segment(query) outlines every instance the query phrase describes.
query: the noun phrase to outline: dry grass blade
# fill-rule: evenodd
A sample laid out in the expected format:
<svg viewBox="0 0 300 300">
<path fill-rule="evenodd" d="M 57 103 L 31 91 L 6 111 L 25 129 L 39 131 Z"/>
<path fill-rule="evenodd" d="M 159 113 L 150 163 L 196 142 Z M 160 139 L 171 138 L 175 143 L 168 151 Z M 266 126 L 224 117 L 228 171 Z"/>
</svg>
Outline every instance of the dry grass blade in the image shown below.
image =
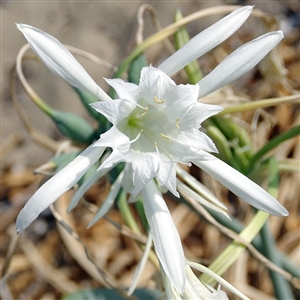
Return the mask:
<svg viewBox="0 0 300 300">
<path fill-rule="evenodd" d="M 7 253 L 2 266 L 1 269 L 1 276 L 2 278 L 5 277 L 6 274 L 10 265 L 11 261 L 11 260 L 13 256 L 19 240 L 20 236 L 16 234 L 16 232 L 13 234 L 12 234 L 8 249 Z"/>
<path fill-rule="evenodd" d="M 26 255 L 29 261 L 32 266 L 40 276 L 59 291 L 64 294 L 69 293 L 73 293 L 79 290 L 81 288 L 77 284 L 64 275 L 60 270 L 55 268 L 44 260 L 39 253 L 39 252 L 33 243 L 23 234 L 22 239 L 20 239 L 19 245 L 23 251 Z"/>
<path fill-rule="evenodd" d="M 17 100 L 17 95 L 15 91 L 15 76 L 16 72 L 25 90 L 30 97 L 30 92 L 33 92 L 35 96 L 36 94 L 31 88 L 27 82 L 23 73 L 22 68 L 22 61 L 27 58 L 23 56 L 29 48 L 29 44 L 25 44 L 19 52 L 17 58 L 16 66 L 12 68 L 10 78 L 10 90 L 13 103 L 18 114 L 28 134 L 33 141 L 45 147 L 53 152 L 56 152 L 59 146 L 58 142 L 50 138 L 39 131 L 32 126 L 20 106 Z"/>
<path fill-rule="evenodd" d="M 144 25 L 144 20 L 143 16 L 146 10 L 147 11 L 149 12 L 155 28 L 158 32 L 163 29 L 160 23 L 155 10 L 151 5 L 146 4 L 142 5 L 141 5 L 139 9 L 137 14 L 138 28 L 136 34 L 136 45 L 138 45 L 142 43 L 144 39 L 143 37 Z M 164 39 L 163 42 L 164 43 L 166 48 L 172 53 L 174 52 L 174 48 L 169 39 Z"/>
<path fill-rule="evenodd" d="M 52 213 L 59 225 L 58 228 L 60 232 L 62 238 L 69 252 L 72 256 L 83 268 L 88 274 L 98 281 L 104 286 L 112 288 L 122 295 L 126 297 L 126 293 L 118 287 L 118 285 L 111 277 L 106 270 L 95 263 L 90 254 L 89 251 L 80 238 L 76 232 L 72 229 L 73 221 L 66 213 L 67 209 L 67 203 L 68 197 L 66 193 L 57 201 L 51 207 Z M 136 299 L 132 295 L 129 299 Z"/>
</svg>

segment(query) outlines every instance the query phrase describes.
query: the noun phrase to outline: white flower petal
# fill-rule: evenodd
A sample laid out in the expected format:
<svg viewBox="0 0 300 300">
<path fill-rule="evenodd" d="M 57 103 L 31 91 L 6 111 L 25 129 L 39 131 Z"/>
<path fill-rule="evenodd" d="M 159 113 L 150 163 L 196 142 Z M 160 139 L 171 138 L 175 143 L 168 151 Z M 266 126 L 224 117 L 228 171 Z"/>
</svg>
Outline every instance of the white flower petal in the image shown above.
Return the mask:
<svg viewBox="0 0 300 300">
<path fill-rule="evenodd" d="M 212 159 L 203 161 L 198 160 L 194 160 L 193 163 L 217 180 L 239 197 L 251 205 L 259 209 L 267 212 L 276 216 L 287 216 L 288 212 L 279 202 L 263 189 L 255 183 L 239 172 L 227 164 L 210 154 L 208 154 Z"/>
<path fill-rule="evenodd" d="M 91 227 L 99 220 L 105 215 L 107 214 L 107 213 L 114 203 L 117 196 L 120 190 L 122 184 L 122 180 L 124 176 L 124 172 L 125 171 L 121 172 L 113 184 L 110 189 L 110 191 L 106 199 L 94 217 L 88 225 L 87 228 L 89 228 Z"/>
<path fill-rule="evenodd" d="M 138 283 L 138 279 L 139 280 L 144 269 L 148 260 L 149 253 L 151 249 L 152 243 L 152 237 L 151 232 L 149 232 L 148 237 L 148 238 L 143 254 L 141 259 L 134 273 L 132 281 L 129 289 L 127 293 L 128 298 L 134 291 Z"/>
<path fill-rule="evenodd" d="M 199 128 L 203 121 L 204 121 L 210 117 L 217 114 L 224 109 L 220 106 L 214 105 L 205 104 L 197 102 L 195 105 L 191 106 L 191 107 L 187 113 L 181 117 L 178 126 L 183 130 L 187 130 L 187 129 L 192 127 L 197 128 Z"/>
<path fill-rule="evenodd" d="M 237 79 L 246 73 L 259 63 L 281 40 L 283 37 L 282 31 L 278 31 L 276 32 L 271 32 L 263 35 L 243 45 L 236 50 L 227 57 L 210 73 L 201 80 L 199 82 L 199 93 L 198 97 L 200 98 L 208 94 Z"/>
<path fill-rule="evenodd" d="M 104 78 L 107 83 L 112 87 L 113 87 L 117 94 L 119 99 L 124 99 L 129 100 L 133 102 L 135 102 L 135 100 L 138 94 L 139 86 L 135 84 L 129 82 L 125 82 L 125 81 L 119 78 L 109 79 Z"/>
<path fill-rule="evenodd" d="M 176 91 L 177 87 L 174 81 L 169 77 L 162 71 L 156 68 L 151 66 L 147 67 L 144 67 L 141 72 L 140 82 L 139 87 L 140 89 L 139 98 L 143 98 L 151 105 L 155 105 L 155 96 L 158 100 L 169 99 L 167 98 L 173 99 L 176 95 Z"/>
<path fill-rule="evenodd" d="M 80 200 L 88 189 L 98 180 L 101 178 L 111 170 L 111 168 L 107 168 L 109 169 L 99 169 L 85 181 L 84 182 L 78 189 L 72 198 L 69 204 L 67 209 L 67 213 L 70 213 L 72 209 L 74 209 L 77 205 Z"/>
<path fill-rule="evenodd" d="M 162 196 L 153 180 L 146 185 L 142 191 L 145 212 L 151 231 L 153 238 L 155 249 L 161 264 L 167 276 L 177 291 L 181 294 L 184 292 L 186 278 L 185 273 L 185 259 L 179 235 L 173 221 L 170 213 Z"/>
<path fill-rule="evenodd" d="M 102 134 L 101 133 L 100 139 L 95 142 L 95 146 L 101 147 L 106 146 L 104 147 L 119 148 L 123 145 L 129 143 L 129 139 L 126 135 L 119 131 L 117 127 L 116 126 L 112 126 L 109 130 Z"/>
<path fill-rule="evenodd" d="M 38 189 L 32 197 L 28 201 L 19 214 L 16 222 L 17 232 L 20 233 L 24 231 L 39 215 L 43 211 L 59 198 L 64 193 L 73 187 L 93 164 L 99 159 L 106 148 L 100 147 L 94 147 L 91 145 L 74 159 L 74 160 L 61 170 Z"/>
<path fill-rule="evenodd" d="M 167 75 L 171 76 L 183 68 L 188 64 L 198 58 L 212 49 L 221 43 L 233 34 L 246 20 L 252 12 L 252 6 L 245 6 L 234 11 L 216 23 L 212 25 L 197 35 L 181 48 L 177 51 L 161 64 L 158 68 L 164 71 Z"/>
<path fill-rule="evenodd" d="M 181 297 L 181 296 L 175 289 L 171 283 L 163 269 L 161 269 L 161 272 L 163 276 L 163 284 L 165 289 L 166 297 L 167 295 L 166 299 L 179 300 L 185 299 Z"/>
<path fill-rule="evenodd" d="M 132 193 L 133 198 L 135 198 L 145 185 L 157 175 L 159 167 L 159 158 L 156 153 L 136 153 L 132 151 L 130 155 L 130 160 L 132 164 L 133 176 L 133 183 L 134 189 Z"/>
<path fill-rule="evenodd" d="M 119 121 L 127 117 L 133 111 L 136 106 L 134 103 L 129 102 L 117 99 L 116 100 L 110 101 L 101 101 L 90 104 L 94 109 L 106 117 L 108 121 L 112 123 L 113 124 L 118 124 Z"/>
<path fill-rule="evenodd" d="M 95 142 L 95 146 L 102 147 L 110 147 L 114 150 L 113 151 L 107 159 L 103 162 L 99 168 L 99 169 L 110 168 L 114 166 L 116 164 L 120 162 L 128 162 L 129 157 L 128 157 L 130 149 L 130 142 L 128 137 L 118 130 L 116 126 L 114 126 L 106 132 L 101 135 L 99 140 Z"/>
<path fill-rule="evenodd" d="M 73 86 L 89 92 L 95 96 L 100 100 L 112 100 L 95 82 L 69 51 L 54 37 L 32 26 L 24 24 L 16 24 L 18 29 L 22 32 L 28 42 L 33 50 L 40 58 L 45 65 L 52 73 L 66 81 Z"/>
<path fill-rule="evenodd" d="M 198 129 L 192 129 L 189 131 L 180 133 L 176 138 L 176 140 L 172 146 L 174 156 L 179 158 L 180 160 L 188 162 L 194 159 L 200 158 L 205 159 L 207 151 L 212 152 L 218 152 L 218 151 L 213 142 L 209 137 Z"/>
<path fill-rule="evenodd" d="M 163 152 L 160 156 L 161 161 L 158 173 L 156 177 L 157 180 L 175 196 L 179 198 L 179 194 L 176 189 L 176 162 L 175 162 L 169 157 L 167 157 Z"/>
</svg>

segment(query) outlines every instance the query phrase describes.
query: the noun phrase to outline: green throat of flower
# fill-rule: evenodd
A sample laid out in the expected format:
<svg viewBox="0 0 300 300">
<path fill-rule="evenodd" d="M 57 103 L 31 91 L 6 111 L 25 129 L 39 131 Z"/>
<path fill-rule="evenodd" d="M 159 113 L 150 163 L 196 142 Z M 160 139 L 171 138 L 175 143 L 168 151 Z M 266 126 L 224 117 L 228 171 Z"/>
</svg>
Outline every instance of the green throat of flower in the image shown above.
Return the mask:
<svg viewBox="0 0 300 300">
<path fill-rule="evenodd" d="M 155 95 L 152 106 L 143 99 L 140 100 L 136 107 L 121 126 L 117 128 L 132 140 L 132 149 L 139 152 L 158 152 L 156 151 L 164 152 L 167 156 L 171 155 L 170 148 L 172 142 L 170 138 L 171 133 L 178 130 L 179 117 L 174 125 L 170 123 L 166 114 L 168 112 L 163 105 L 166 101 L 164 99 L 160 99 Z"/>
</svg>

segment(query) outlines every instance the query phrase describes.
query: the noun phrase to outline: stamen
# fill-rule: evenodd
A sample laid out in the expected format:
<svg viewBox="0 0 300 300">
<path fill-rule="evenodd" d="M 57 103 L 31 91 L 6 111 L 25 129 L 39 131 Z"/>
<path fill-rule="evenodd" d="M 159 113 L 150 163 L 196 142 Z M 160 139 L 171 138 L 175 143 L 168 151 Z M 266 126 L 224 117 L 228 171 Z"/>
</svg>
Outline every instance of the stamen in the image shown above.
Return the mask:
<svg viewBox="0 0 300 300">
<path fill-rule="evenodd" d="M 157 104 L 161 104 L 164 103 L 165 100 L 163 99 L 160 100 L 156 95 L 154 98 L 154 100 Z"/>
<path fill-rule="evenodd" d="M 145 111 L 140 115 L 143 116 L 147 113 L 149 108 L 148 107 L 147 105 L 145 108 Z"/>
<path fill-rule="evenodd" d="M 178 127 L 179 129 L 179 124 L 180 118 L 177 118 L 176 121 L 175 125 L 177 129 Z"/>
<path fill-rule="evenodd" d="M 143 128 L 138 134 L 135 139 L 131 140 L 130 143 L 131 144 L 137 141 L 140 137 L 143 131 Z"/>
<path fill-rule="evenodd" d="M 121 100 L 126 101 L 132 104 L 133 104 L 138 107 L 142 109 L 143 110 L 148 111 L 148 107 L 144 107 L 137 103 L 128 99 L 123 99 Z"/>
<path fill-rule="evenodd" d="M 170 138 L 162 133 L 160 133 L 163 138 L 170 139 Z"/>
</svg>

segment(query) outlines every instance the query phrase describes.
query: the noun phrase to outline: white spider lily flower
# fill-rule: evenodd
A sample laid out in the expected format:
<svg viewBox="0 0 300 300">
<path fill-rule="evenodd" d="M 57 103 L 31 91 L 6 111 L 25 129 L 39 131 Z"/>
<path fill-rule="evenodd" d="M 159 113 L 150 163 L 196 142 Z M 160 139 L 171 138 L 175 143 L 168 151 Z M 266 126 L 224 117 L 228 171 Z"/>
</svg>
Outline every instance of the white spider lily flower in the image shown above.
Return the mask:
<svg viewBox="0 0 300 300">
<path fill-rule="evenodd" d="M 17 218 L 16 223 L 17 232 L 20 233 L 24 231 L 39 215 L 43 211 L 53 203 L 62 195 L 76 184 L 87 171 L 99 158 L 104 152 L 105 148 L 101 147 L 96 147 L 92 144 L 75 158 L 74 160 L 52 177 L 38 189 L 32 197 L 28 201 L 22 209 Z"/>
<path fill-rule="evenodd" d="M 62 45 L 56 38 L 37 28 L 24 24 L 16 24 L 18 29 L 22 32 L 32 49 L 39 57 L 46 67 L 55 75 L 63 79 L 73 86 L 85 90 L 89 92 L 100 100 L 112 100 L 96 83 L 74 57 L 65 46 Z"/>
<path fill-rule="evenodd" d="M 176 187 L 176 163 L 179 162 L 187 164 L 194 159 L 204 160 L 209 158 L 206 152 L 217 152 L 215 145 L 206 135 L 199 130 L 201 123 L 206 119 L 222 110 L 219 106 L 204 104 L 197 101 L 198 93 L 198 85 L 178 85 L 162 71 L 151 66 L 142 69 L 139 86 L 119 79 L 107 80 L 108 84 L 114 88 L 120 98 L 113 101 L 99 101 L 90 105 L 102 114 L 113 124 L 112 128 L 102 135 L 96 143 L 97 146 L 113 148 L 113 152 L 99 168 L 108 168 L 119 162 L 130 163 L 132 167 L 127 174 L 132 180 L 132 185 L 128 191 L 134 199 L 149 181 L 154 178 L 176 196 L 179 196 Z"/>
<path fill-rule="evenodd" d="M 52 204 L 59 196 L 72 187 L 93 164 L 100 158 L 107 147 L 113 150 L 109 157 L 104 161 L 89 183 L 119 163 L 125 163 L 123 180 L 116 182 L 115 189 L 108 198 L 105 208 L 99 212 L 98 217 L 103 215 L 112 203 L 120 186 L 131 195 L 133 201 L 140 193 L 143 197 L 146 215 L 149 223 L 156 251 L 163 269 L 172 285 L 179 294 L 183 294 L 186 288 L 186 276 L 183 252 L 179 237 L 169 212 L 155 183 L 154 179 L 162 186 L 178 197 L 176 182 L 176 163 L 183 163 L 188 165 L 192 162 L 213 176 L 239 196 L 251 204 L 276 215 L 287 215 L 287 211 L 272 197 L 245 177 L 240 176 L 238 172 L 218 159 L 211 156 L 210 152 L 217 152 L 216 147 L 209 137 L 199 130 L 203 121 L 222 110 L 219 106 L 205 104 L 198 102 L 199 95 L 208 93 L 203 86 L 207 82 L 208 91 L 212 92 L 228 82 L 227 75 L 232 80 L 238 78 L 230 70 L 237 71 L 239 77 L 259 62 L 256 56 L 262 50 L 265 56 L 282 38 L 281 32 L 262 36 L 259 43 L 251 42 L 231 55 L 229 59 L 224 61 L 222 67 L 213 71 L 207 78 L 213 78 L 216 82 L 204 78 L 196 85 L 178 85 L 162 70 L 151 66 L 142 69 L 139 85 L 125 82 L 120 79 L 106 79 L 107 83 L 116 90 L 118 98 L 112 101 L 101 101 L 91 104 L 95 109 L 106 117 L 112 124 L 111 129 L 101 135 L 99 140 L 85 150 L 72 162 L 43 185 L 29 200 L 17 218 L 17 229 L 19 233 L 27 228 L 43 210 Z M 28 25 L 17 25 L 47 67 L 55 74 L 75 86 L 86 90 L 98 96 L 99 100 L 111 100 L 100 88 L 96 87 L 92 79 L 67 50 L 54 38 Z M 179 59 L 183 61 L 196 49 L 192 48 L 182 54 Z M 175 62 L 171 60 L 163 67 L 172 69 Z M 244 23 L 248 9 L 243 10 L 241 17 Z M 219 36 L 218 29 L 219 24 L 210 34 Z M 233 21 L 230 17 L 222 26 L 226 26 Z M 72 203 L 71 208 L 77 203 L 78 199 Z M 237 64 L 243 71 L 236 70 Z M 206 43 L 204 39 L 199 47 Z"/>
</svg>

